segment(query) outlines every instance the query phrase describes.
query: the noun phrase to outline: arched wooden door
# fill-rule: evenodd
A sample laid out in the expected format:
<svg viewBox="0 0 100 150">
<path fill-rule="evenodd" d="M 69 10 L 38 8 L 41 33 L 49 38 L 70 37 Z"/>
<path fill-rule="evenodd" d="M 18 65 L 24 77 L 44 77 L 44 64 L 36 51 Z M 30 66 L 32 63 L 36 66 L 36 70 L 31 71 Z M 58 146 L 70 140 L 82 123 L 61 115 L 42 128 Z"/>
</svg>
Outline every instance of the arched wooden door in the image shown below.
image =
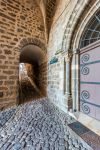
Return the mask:
<svg viewBox="0 0 100 150">
<path fill-rule="evenodd" d="M 98 120 L 100 120 L 100 41 L 98 41 L 80 50 L 80 111 Z"/>
</svg>

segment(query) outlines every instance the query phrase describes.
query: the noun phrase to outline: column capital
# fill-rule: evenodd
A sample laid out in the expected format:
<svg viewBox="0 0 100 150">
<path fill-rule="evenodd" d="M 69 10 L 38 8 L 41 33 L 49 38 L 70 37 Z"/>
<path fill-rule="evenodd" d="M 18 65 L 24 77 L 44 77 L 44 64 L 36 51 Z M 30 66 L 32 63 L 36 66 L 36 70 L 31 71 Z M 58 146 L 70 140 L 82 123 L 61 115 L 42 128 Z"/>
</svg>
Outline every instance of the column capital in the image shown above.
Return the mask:
<svg viewBox="0 0 100 150">
<path fill-rule="evenodd" d="M 70 62 L 71 59 L 73 54 L 71 52 L 67 52 L 65 56 L 65 60 L 66 62 Z"/>
<path fill-rule="evenodd" d="M 73 50 L 73 54 L 79 54 L 80 50 L 78 47 L 77 49 L 75 49 Z"/>
</svg>

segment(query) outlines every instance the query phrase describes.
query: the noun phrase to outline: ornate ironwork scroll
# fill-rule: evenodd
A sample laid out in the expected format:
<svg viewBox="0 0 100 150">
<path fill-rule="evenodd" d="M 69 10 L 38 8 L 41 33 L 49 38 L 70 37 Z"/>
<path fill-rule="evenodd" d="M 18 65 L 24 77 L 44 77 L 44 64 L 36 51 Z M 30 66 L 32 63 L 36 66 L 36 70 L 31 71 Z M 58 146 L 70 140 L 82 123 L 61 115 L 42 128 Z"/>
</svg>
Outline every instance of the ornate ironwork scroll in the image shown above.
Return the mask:
<svg viewBox="0 0 100 150">
<path fill-rule="evenodd" d="M 86 64 L 89 60 L 90 57 L 89 54 L 84 54 L 81 59 L 82 64 L 81 67 L 81 74 L 86 75 L 88 75 L 90 71 L 89 70 L 89 69 L 86 65 Z"/>
<path fill-rule="evenodd" d="M 83 111 L 85 114 L 89 114 L 90 112 L 90 108 L 87 104 L 87 101 L 90 97 L 90 93 L 88 91 L 84 90 L 81 92 L 81 103 L 82 101 L 81 107 Z"/>
</svg>

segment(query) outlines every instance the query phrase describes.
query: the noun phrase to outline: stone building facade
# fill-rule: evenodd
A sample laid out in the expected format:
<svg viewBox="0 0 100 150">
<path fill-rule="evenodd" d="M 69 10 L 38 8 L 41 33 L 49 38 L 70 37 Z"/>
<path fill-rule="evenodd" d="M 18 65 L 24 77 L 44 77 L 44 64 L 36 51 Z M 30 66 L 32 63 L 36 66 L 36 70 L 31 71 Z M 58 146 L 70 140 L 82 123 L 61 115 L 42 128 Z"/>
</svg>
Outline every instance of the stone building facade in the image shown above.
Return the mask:
<svg viewBox="0 0 100 150">
<path fill-rule="evenodd" d="M 100 127 L 99 129 L 100 124 L 99 120 L 97 120 L 92 117 L 90 117 L 86 114 L 80 112 L 80 100 L 79 102 L 80 96 L 80 76 L 79 72 L 80 68 L 79 63 L 80 43 L 81 37 L 88 23 L 95 14 L 97 12 L 99 12 L 100 8 L 100 2 L 99 0 L 93 1 L 95 0 L 87 0 L 85 1 L 81 0 L 71 1 L 65 0 L 67 1 L 60 1 L 57 8 L 56 13 L 54 17 L 49 38 L 48 49 L 48 62 L 49 62 L 54 58 L 58 59 L 58 61 L 57 62 L 52 64 L 48 63 L 48 69 L 49 67 L 48 74 L 48 96 L 52 102 L 65 112 L 68 113 L 84 124 L 89 128 L 93 130 L 98 134 L 100 134 Z M 100 32 L 100 28 L 98 31 Z"/>
<path fill-rule="evenodd" d="M 83 34 L 89 22 L 94 15 L 100 11 L 100 0 L 54 0 L 36 0 L 38 1 L 26 0 L 22 1 L 14 0 L 13 2 L 10 0 L 1 0 L 0 5 L 0 108 L 4 108 L 12 105 L 17 104 L 18 94 L 18 71 L 20 60 L 20 54 L 22 49 L 26 46 L 31 44 L 36 46 L 40 48 L 46 58 L 46 60 L 44 56 L 39 65 L 39 81 L 41 90 L 44 84 L 44 88 L 43 90 L 45 94 L 54 104 L 67 113 L 68 113 L 81 122 L 90 128 L 98 134 L 98 130 L 100 129 L 100 121 L 81 112 L 80 111 L 80 102 L 79 104 L 80 88 L 79 64 L 80 52 L 80 41 Z M 98 15 L 98 21 L 100 19 L 100 15 Z M 95 39 L 98 43 L 99 38 Z M 98 31 L 100 34 L 100 27 Z"/>
</svg>

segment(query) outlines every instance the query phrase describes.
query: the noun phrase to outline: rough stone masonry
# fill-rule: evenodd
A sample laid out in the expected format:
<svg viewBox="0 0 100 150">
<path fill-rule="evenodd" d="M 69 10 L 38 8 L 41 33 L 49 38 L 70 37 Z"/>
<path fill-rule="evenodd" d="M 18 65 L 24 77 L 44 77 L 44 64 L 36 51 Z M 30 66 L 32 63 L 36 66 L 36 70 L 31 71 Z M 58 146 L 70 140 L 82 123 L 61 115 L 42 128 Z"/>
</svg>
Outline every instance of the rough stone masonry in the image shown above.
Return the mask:
<svg viewBox="0 0 100 150">
<path fill-rule="evenodd" d="M 16 103 L 18 96 L 18 80 L 19 64 L 19 60 L 21 47 L 22 47 L 28 43 L 35 43 L 43 45 L 41 46 L 45 45 L 44 27 L 43 18 L 41 14 L 40 10 L 35 1 L 29 0 L 31 1 L 23 0 L 1 0 L 0 3 L 0 108 L 3 108 L 7 106 L 7 107 Z"/>
</svg>

